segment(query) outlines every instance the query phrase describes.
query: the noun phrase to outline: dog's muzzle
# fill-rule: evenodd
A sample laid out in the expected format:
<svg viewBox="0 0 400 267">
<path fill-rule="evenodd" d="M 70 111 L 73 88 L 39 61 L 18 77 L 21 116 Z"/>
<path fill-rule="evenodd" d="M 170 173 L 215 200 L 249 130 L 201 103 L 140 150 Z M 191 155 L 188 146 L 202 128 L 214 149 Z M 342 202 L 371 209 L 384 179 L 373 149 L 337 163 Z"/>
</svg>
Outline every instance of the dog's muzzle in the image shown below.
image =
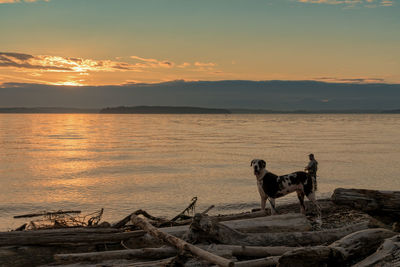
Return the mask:
<svg viewBox="0 0 400 267">
<path fill-rule="evenodd" d="M 258 169 L 256 168 L 254 168 L 254 173 L 255 175 L 259 175 L 260 173 Z"/>
</svg>

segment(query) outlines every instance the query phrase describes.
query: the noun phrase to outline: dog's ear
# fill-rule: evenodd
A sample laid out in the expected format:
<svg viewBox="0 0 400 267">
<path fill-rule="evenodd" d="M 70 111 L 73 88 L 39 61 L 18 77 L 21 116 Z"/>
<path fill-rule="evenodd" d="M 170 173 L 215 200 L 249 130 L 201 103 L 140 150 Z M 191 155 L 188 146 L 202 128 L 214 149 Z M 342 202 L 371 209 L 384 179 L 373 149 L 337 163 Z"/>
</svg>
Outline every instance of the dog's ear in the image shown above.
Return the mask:
<svg viewBox="0 0 400 267">
<path fill-rule="evenodd" d="M 251 162 L 250 166 L 252 166 L 256 161 L 254 158 Z"/>
<path fill-rule="evenodd" d="M 265 168 L 266 166 L 266 162 L 263 160 L 260 161 L 260 166 L 261 168 Z"/>
</svg>

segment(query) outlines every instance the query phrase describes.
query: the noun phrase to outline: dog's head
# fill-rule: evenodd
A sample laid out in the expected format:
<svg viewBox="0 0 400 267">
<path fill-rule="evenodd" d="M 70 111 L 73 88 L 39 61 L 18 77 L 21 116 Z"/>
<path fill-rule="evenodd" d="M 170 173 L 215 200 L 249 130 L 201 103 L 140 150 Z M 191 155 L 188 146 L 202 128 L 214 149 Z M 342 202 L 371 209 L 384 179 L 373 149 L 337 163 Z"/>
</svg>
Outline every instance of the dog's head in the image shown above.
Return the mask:
<svg viewBox="0 0 400 267">
<path fill-rule="evenodd" d="M 251 165 L 250 165 L 253 169 L 254 171 L 254 173 L 257 177 L 260 174 L 263 169 L 265 169 L 266 165 L 266 162 L 263 160 L 257 159 L 255 159 L 251 161 Z"/>
</svg>

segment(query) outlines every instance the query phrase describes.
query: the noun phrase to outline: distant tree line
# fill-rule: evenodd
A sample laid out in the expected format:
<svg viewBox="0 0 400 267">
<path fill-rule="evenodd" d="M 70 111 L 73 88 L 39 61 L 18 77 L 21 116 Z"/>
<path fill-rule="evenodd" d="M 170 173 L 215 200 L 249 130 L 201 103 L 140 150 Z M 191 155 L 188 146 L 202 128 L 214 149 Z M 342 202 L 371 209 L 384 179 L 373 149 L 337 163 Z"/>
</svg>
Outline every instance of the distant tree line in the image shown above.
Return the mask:
<svg viewBox="0 0 400 267">
<path fill-rule="evenodd" d="M 139 106 L 129 107 L 122 106 L 118 107 L 108 107 L 100 110 L 100 113 L 115 114 L 230 114 L 231 111 L 224 109 L 209 108 L 191 107 L 184 107 L 162 106 Z"/>
</svg>

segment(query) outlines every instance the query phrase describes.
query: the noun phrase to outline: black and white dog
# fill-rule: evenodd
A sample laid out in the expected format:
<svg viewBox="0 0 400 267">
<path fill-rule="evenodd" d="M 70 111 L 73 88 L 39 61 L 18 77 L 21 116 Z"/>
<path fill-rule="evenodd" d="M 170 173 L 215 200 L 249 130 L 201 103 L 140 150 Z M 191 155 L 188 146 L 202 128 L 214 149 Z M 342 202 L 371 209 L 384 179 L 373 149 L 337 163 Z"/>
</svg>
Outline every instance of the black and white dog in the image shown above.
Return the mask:
<svg viewBox="0 0 400 267">
<path fill-rule="evenodd" d="M 261 198 L 261 210 L 265 212 L 266 200 L 268 199 L 271 205 L 271 214 L 276 214 L 275 199 L 296 191 L 300 204 L 301 213 L 305 214 L 304 195 L 316 206 L 319 218 L 321 214 L 320 207 L 316 201 L 312 177 L 307 172 L 300 171 L 285 175 L 278 176 L 266 170 L 266 164 L 265 160 L 255 159 L 251 161 L 251 167 L 253 167 L 254 173 L 257 179 L 258 190 Z"/>
</svg>

